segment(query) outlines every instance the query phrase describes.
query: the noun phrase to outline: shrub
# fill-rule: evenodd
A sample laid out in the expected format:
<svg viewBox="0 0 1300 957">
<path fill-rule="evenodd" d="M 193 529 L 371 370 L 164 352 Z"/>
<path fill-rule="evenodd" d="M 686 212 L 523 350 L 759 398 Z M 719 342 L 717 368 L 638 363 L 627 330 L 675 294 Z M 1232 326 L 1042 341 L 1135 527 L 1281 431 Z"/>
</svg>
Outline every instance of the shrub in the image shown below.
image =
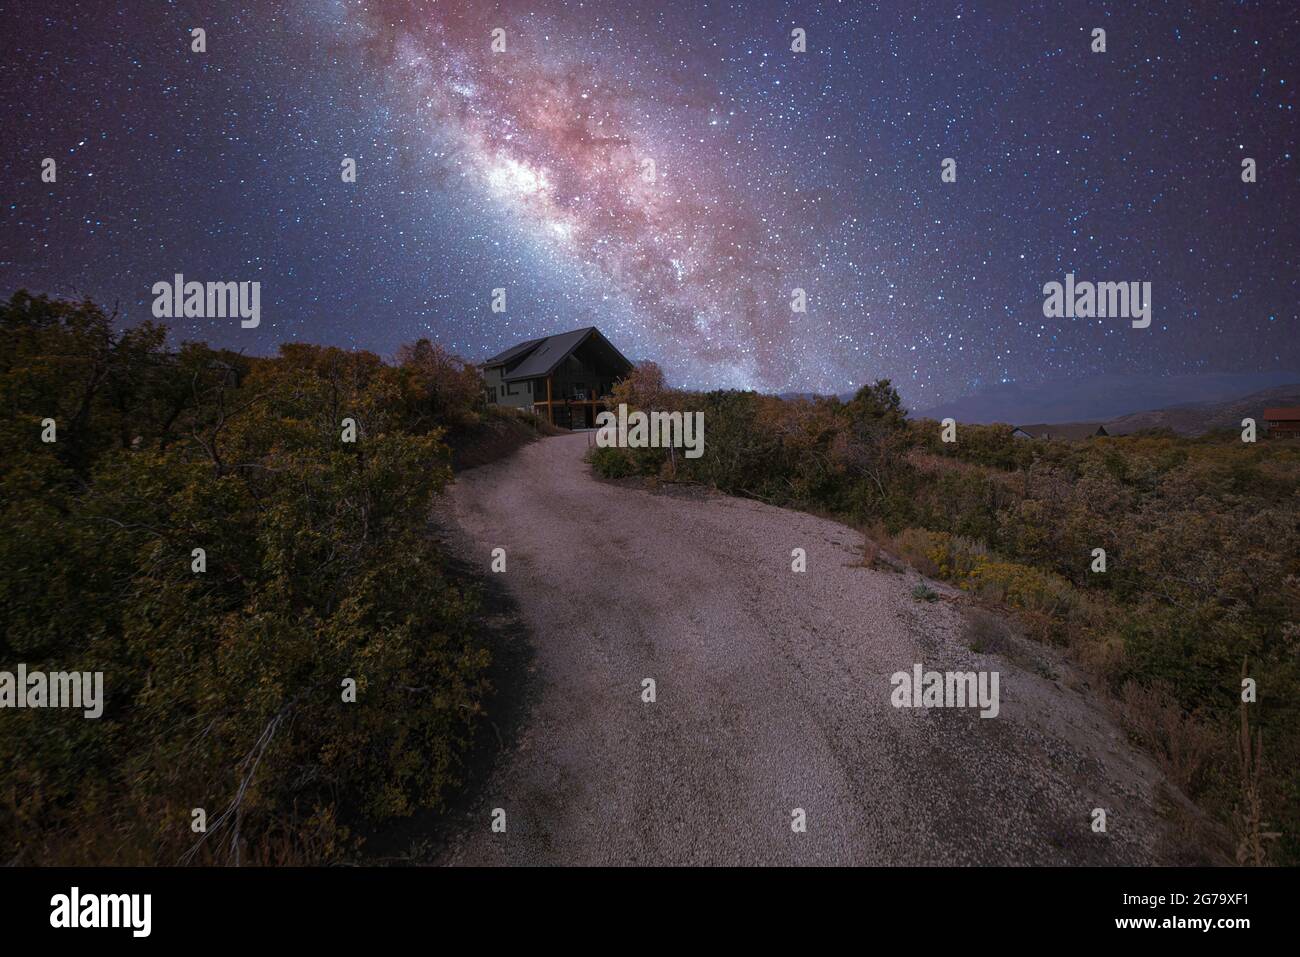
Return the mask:
<svg viewBox="0 0 1300 957">
<path fill-rule="evenodd" d="M 191 344 L 172 354 L 148 327 L 117 333 L 94 306 L 17 296 L 0 311 L 0 393 L 18 413 L 2 427 L 15 452 L 0 459 L 0 656 L 33 669 L 103 671 L 107 704 L 100 720 L 61 710 L 11 712 L 0 737 L 0 846 L 18 863 L 314 862 L 354 854 L 356 828 L 444 802 L 484 695 L 487 658 L 471 625 L 475 597 L 443 575 L 435 543 L 426 533 L 428 504 L 450 478 L 441 426 L 417 380 L 367 354 L 293 344 L 274 359 L 247 360 Z M 58 418 L 59 442 L 43 446 L 31 426 L 46 414 Z M 206 835 L 190 832 L 190 810 L 200 806 L 209 814 Z M 358 424 L 356 444 L 339 441 L 345 416 Z M 341 700 L 344 679 L 356 681 L 356 704 Z M 191 569 L 195 547 L 206 551 L 206 571 Z"/>
<path fill-rule="evenodd" d="M 1066 618 L 1076 601 L 1074 591 L 1068 582 L 1025 565 L 1009 562 L 984 559 L 976 562 L 961 582 L 962 586 L 986 598 L 1028 611 L 1041 613 L 1058 618 Z"/>
<path fill-rule="evenodd" d="M 636 461 L 627 449 L 616 447 L 607 447 L 593 446 L 586 455 L 587 462 L 591 463 L 596 474 L 608 479 L 619 479 L 639 474 L 640 470 Z"/>
<path fill-rule="evenodd" d="M 936 533 L 922 529 L 909 527 L 891 537 L 892 551 L 923 574 L 933 577 L 947 577 L 942 567 L 943 561 L 947 553 L 947 544 L 951 537 L 946 533 Z"/>
<path fill-rule="evenodd" d="M 1008 655 L 1015 651 L 1010 629 L 1002 616 L 976 608 L 967 610 L 965 614 L 964 640 L 970 649 L 977 653 L 1001 655 Z"/>
<path fill-rule="evenodd" d="M 911 594 L 914 600 L 919 601 L 932 602 L 937 600 L 938 596 L 936 592 L 923 583 L 918 583 L 912 590 Z"/>
</svg>

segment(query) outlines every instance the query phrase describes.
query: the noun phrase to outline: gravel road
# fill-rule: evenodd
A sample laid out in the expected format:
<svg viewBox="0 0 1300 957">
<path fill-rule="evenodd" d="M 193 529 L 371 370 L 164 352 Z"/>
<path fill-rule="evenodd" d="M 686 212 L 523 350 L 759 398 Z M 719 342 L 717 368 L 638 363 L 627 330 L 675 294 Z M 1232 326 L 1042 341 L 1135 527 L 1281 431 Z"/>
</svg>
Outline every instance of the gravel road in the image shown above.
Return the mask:
<svg viewBox="0 0 1300 957">
<path fill-rule="evenodd" d="M 461 473 L 441 512 L 471 557 L 488 569 L 494 547 L 507 550 L 503 582 L 521 613 L 532 644 L 525 717 L 517 734 L 509 734 L 442 859 L 451 864 L 779 865 L 790 864 L 1141 864 L 1162 862 L 1164 825 L 1153 809 L 1161 779 L 1145 758 L 1133 751 L 1061 660 L 1037 645 L 1000 656 L 973 653 L 965 640 L 956 593 L 932 583 L 945 600 L 918 604 L 910 594 L 919 577 L 862 567 L 862 535 L 833 521 L 716 494 L 655 491 L 597 480 L 582 459 L 589 437 L 575 434 L 538 440 L 506 460 Z M 982 719 L 974 709 L 893 708 L 890 675 L 921 663 L 927 670 L 998 671 L 1001 713 Z M 806 549 L 807 572 L 790 570 L 794 548 Z M 1091 829 L 1093 808 L 1106 809 L 1106 833 Z M 505 833 L 490 828 L 493 808 L 505 810 Z M 642 701 L 644 678 L 656 681 L 656 702 Z M 806 832 L 791 828 L 795 808 L 806 814 Z"/>
</svg>

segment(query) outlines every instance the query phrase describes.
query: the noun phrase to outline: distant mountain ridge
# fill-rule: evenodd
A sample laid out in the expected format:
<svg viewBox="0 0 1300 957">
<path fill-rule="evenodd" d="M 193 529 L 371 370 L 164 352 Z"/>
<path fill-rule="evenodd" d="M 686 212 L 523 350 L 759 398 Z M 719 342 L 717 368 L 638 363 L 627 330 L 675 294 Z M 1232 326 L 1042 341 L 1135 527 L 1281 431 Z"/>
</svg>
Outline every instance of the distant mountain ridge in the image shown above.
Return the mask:
<svg viewBox="0 0 1300 957">
<path fill-rule="evenodd" d="M 1132 413 L 1104 422 L 1107 432 L 1113 435 L 1122 435 L 1150 428 L 1168 428 L 1181 435 L 1194 436 L 1218 429 L 1240 429 L 1243 418 L 1250 417 L 1255 419 L 1260 433 L 1264 431 L 1262 413 L 1265 408 L 1281 406 L 1300 406 L 1300 381 L 1292 384 L 1267 389 L 1227 401 L 1193 403 L 1169 408 Z"/>
<path fill-rule="evenodd" d="M 1016 425 L 1026 423 L 1118 422 L 1142 413 L 1163 413 L 1169 421 L 1185 422 L 1185 428 L 1200 428 L 1199 422 L 1213 420 L 1215 413 L 1203 407 L 1253 400 L 1257 394 L 1285 387 L 1300 388 L 1300 372 L 1270 372 L 1266 373 L 1223 373 L 1161 377 L 1120 375 L 1108 375 L 1076 380 L 1066 380 L 1025 387 L 1012 383 L 1000 385 L 989 391 L 912 412 L 912 418 L 953 418 L 960 422 L 979 424 L 1001 422 Z M 1184 417 L 1169 417 L 1173 409 L 1192 409 Z M 1283 396 L 1270 404 L 1289 404 Z"/>
</svg>

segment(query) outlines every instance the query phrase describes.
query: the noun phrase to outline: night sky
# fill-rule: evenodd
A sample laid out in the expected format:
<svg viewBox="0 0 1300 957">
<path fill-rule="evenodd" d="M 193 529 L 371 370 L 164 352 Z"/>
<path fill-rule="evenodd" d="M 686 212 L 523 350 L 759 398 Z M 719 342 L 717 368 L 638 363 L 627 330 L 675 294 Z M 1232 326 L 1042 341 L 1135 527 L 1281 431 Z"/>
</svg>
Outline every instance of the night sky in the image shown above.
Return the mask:
<svg viewBox="0 0 1300 957">
<path fill-rule="evenodd" d="M 595 324 L 630 358 L 658 360 L 676 385 L 838 392 L 890 376 L 911 405 L 926 405 L 1008 381 L 1029 384 L 1109 373 L 1162 375 L 1300 369 L 1300 174 L 1297 164 L 1300 4 L 1211 2 L 883 2 L 879 3 L 473 2 L 310 0 L 193 3 L 24 0 L 3 13 L 0 288 L 90 297 L 136 322 L 151 318 L 152 284 L 172 278 L 261 282 L 261 327 L 242 330 L 237 319 L 173 320 L 174 335 L 266 355 L 292 339 L 393 353 L 398 344 L 426 336 L 473 360 L 542 334 Z M 1152 282 L 1152 326 L 1134 330 L 1126 319 L 1044 319 L 1042 286 L 1072 271 L 1079 280 Z M 790 312 L 793 288 L 807 289 L 807 314 Z M 1092 28 L 1106 29 L 1107 53 L 1090 52 Z M 1241 182 L 1242 158 L 1256 159 L 1258 183 Z M 191 52 L 191 27 L 206 30 L 207 53 Z M 57 159 L 57 183 L 41 182 L 41 160 Z M 943 158 L 957 160 L 957 182 L 940 182 Z M 357 182 L 341 181 L 343 157 L 357 159 Z M 490 311 L 495 287 L 507 288 L 507 312 Z M 791 52 L 793 28 L 806 30 L 807 53 Z M 506 53 L 491 51 L 493 28 L 506 29 Z"/>
</svg>

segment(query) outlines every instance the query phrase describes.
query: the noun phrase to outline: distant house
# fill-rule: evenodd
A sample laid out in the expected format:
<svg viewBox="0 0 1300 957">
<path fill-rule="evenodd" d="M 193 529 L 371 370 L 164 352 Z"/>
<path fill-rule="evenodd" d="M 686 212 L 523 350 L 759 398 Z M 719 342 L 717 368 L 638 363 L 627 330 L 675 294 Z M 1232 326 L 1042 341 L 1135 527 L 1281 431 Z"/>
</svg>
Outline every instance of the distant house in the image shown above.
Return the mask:
<svg viewBox="0 0 1300 957">
<path fill-rule="evenodd" d="M 615 383 L 629 373 L 634 366 L 594 326 L 520 343 L 478 365 L 485 381 L 487 403 L 532 410 L 556 425 L 568 428 L 592 428 L 602 399 L 610 394 Z"/>
<path fill-rule="evenodd" d="M 1300 407 L 1276 407 L 1264 409 L 1263 418 L 1271 436 L 1293 436 L 1300 435 Z"/>
<path fill-rule="evenodd" d="M 1052 439 L 1070 441 L 1078 441 L 1094 437 L 1105 436 L 1109 434 L 1100 423 L 1066 423 L 1064 424 L 1040 424 L 1019 426 L 1012 430 L 1013 437 L 1023 439 Z"/>
</svg>

